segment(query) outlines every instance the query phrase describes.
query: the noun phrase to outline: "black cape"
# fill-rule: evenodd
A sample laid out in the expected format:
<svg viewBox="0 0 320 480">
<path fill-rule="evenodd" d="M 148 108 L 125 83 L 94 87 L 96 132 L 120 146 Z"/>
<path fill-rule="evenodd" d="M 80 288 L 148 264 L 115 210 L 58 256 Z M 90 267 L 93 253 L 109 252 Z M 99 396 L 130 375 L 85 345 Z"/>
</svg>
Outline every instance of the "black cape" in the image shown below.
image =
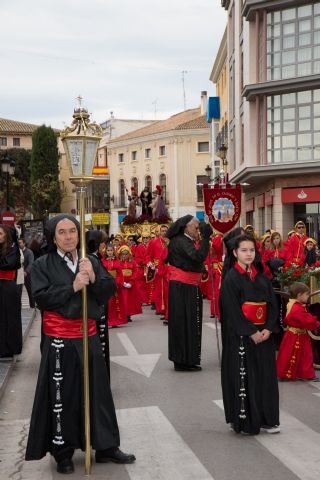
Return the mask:
<svg viewBox="0 0 320 480">
<path fill-rule="evenodd" d="M 279 400 L 273 336 L 271 335 L 267 341 L 257 345 L 249 337 L 258 330 L 265 328 L 273 332 L 277 331 L 277 304 L 271 283 L 263 273 L 258 273 L 253 282 L 246 273 L 242 274 L 235 269 L 231 267 L 222 283 L 220 294 L 221 320 L 222 326 L 222 367 L 221 372 L 223 396 L 226 422 L 232 424 L 236 433 L 241 431 L 252 434 L 258 434 L 262 425 L 272 426 L 279 425 Z M 267 302 L 267 322 L 262 326 L 256 326 L 244 317 L 241 307 L 245 301 L 258 302 Z M 244 368 L 244 385 L 241 381 L 241 368 Z"/>
<path fill-rule="evenodd" d="M 200 364 L 201 360 L 202 311 L 202 297 L 199 286 L 192 285 L 176 281 L 170 280 L 169 285 L 168 323 L 169 343 L 169 359 L 173 362 L 190 366 Z M 205 268 L 203 263 L 208 253 L 209 247 L 209 239 L 203 239 L 199 249 L 196 249 L 192 240 L 183 234 L 179 234 L 170 239 L 168 255 L 169 264 L 185 271 L 196 272 L 202 272 Z"/>
<path fill-rule="evenodd" d="M 40 367 L 31 420 L 26 455 L 26 460 L 40 459 L 49 452 L 58 458 L 62 451 L 78 448 L 84 449 L 83 388 L 83 359 L 81 338 L 59 338 L 45 335 L 44 340 Z M 72 287 L 75 274 L 68 267 L 66 262 L 54 251 L 38 259 L 32 266 L 32 286 L 35 299 L 41 309 L 57 312 L 69 319 L 81 318 L 81 292 L 74 293 Z M 89 336 L 90 394 L 90 404 L 91 444 L 94 449 L 101 450 L 119 446 L 120 442 L 117 422 L 106 365 L 103 357 L 101 345 L 98 335 Z M 96 282 L 88 287 L 88 318 L 99 320 L 105 303 L 116 290 L 114 279 L 105 270 L 96 258 L 90 257 L 96 276 Z"/>
<path fill-rule="evenodd" d="M 0 280 L 0 355 L 5 356 L 11 356 L 15 354 L 20 354 L 22 349 L 22 331 L 21 308 L 21 300 L 18 287 L 15 280 Z M 18 246 L 15 243 L 6 255 L 0 255 L 0 270 L 8 271 L 9 270 L 17 270 L 20 266 L 20 255 Z"/>
</svg>

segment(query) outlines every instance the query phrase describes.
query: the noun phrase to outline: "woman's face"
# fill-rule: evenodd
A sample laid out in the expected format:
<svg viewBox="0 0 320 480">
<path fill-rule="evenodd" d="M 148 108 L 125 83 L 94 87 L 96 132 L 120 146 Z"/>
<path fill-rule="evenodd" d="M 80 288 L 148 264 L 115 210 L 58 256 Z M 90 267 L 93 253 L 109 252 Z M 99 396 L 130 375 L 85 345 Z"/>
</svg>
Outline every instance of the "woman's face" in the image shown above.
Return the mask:
<svg viewBox="0 0 320 480">
<path fill-rule="evenodd" d="M 273 243 L 276 247 L 279 246 L 281 239 L 279 235 L 275 235 L 273 238 Z"/>
<path fill-rule="evenodd" d="M 264 243 L 264 247 L 265 249 L 269 249 L 270 247 L 271 242 L 271 238 L 269 237 L 267 238 L 266 239 Z"/>
<path fill-rule="evenodd" d="M 114 251 L 112 247 L 107 247 L 106 252 L 108 258 L 112 258 L 114 255 Z"/>
<path fill-rule="evenodd" d="M 314 247 L 313 243 L 312 242 L 308 242 L 307 241 L 306 246 L 307 251 L 311 251 Z"/>
<path fill-rule="evenodd" d="M 129 252 L 125 250 L 123 251 L 122 251 L 120 256 L 121 260 L 128 260 L 129 256 Z"/>
<path fill-rule="evenodd" d="M 6 234 L 3 228 L 0 227 L 0 244 L 6 243 L 5 242 L 6 238 Z"/>
<path fill-rule="evenodd" d="M 239 263 L 242 267 L 250 266 L 254 260 L 255 256 L 255 247 L 254 243 L 248 240 L 245 240 L 240 243 L 239 248 L 233 251 L 233 252 Z"/>
</svg>

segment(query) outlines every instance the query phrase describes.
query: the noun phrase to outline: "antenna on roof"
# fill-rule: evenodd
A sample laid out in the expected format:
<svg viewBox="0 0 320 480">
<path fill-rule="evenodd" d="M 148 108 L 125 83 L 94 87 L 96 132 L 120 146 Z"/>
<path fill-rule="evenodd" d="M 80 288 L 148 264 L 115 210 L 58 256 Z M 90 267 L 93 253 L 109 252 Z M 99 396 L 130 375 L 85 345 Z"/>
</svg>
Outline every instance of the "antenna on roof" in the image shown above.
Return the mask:
<svg viewBox="0 0 320 480">
<path fill-rule="evenodd" d="M 186 110 L 186 100 L 185 83 L 185 74 L 189 73 L 187 72 L 189 71 L 184 70 L 180 73 L 182 73 L 182 80 L 183 94 L 183 98 L 184 110 Z"/>
<path fill-rule="evenodd" d="M 157 106 L 158 98 L 156 98 L 152 103 L 153 106 L 154 104 L 154 119 L 156 119 L 157 111 Z"/>
</svg>

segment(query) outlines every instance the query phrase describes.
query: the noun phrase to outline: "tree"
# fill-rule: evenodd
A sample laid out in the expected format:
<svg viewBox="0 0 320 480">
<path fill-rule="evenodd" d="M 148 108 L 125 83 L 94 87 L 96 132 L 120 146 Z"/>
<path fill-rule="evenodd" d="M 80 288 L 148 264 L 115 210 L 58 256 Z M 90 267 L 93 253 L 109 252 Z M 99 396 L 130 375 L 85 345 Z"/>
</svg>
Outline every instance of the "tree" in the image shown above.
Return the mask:
<svg viewBox="0 0 320 480">
<path fill-rule="evenodd" d="M 43 218 L 50 212 L 60 212 L 60 206 L 62 195 L 59 183 L 59 156 L 57 144 L 57 137 L 52 128 L 43 125 L 34 131 L 32 138 L 32 152 L 30 166 L 31 194 L 32 202 L 32 207 L 35 218 Z"/>
<path fill-rule="evenodd" d="M 23 218 L 28 210 L 31 211 L 31 200 L 30 177 L 30 173 L 29 169 L 31 156 L 31 150 L 27 150 L 22 148 L 12 148 L 0 151 L 0 163 L 3 156 L 8 156 L 10 160 L 14 160 L 15 164 L 15 173 L 10 179 L 10 186 L 9 205 L 14 206 L 17 214 L 17 218 Z M 5 176 L 2 174 L 1 184 L 0 201 L 3 208 L 5 202 L 6 180 Z"/>
</svg>

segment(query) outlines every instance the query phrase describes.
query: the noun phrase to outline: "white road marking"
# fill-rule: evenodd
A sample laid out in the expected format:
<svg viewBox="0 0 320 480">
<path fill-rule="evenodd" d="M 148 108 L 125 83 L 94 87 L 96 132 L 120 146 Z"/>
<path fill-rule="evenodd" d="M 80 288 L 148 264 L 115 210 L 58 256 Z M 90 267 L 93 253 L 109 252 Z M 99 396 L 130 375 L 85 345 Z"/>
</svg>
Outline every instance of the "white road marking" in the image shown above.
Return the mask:
<svg viewBox="0 0 320 480">
<path fill-rule="evenodd" d="M 137 453 L 137 460 L 135 464 L 129 465 L 125 465 L 131 480 L 214 480 L 193 452 L 177 432 L 162 412 L 157 406 L 148 406 L 150 407 L 133 408 L 117 410 L 117 417 L 121 432 L 121 446 L 126 451 L 132 451 Z"/>
<path fill-rule="evenodd" d="M 281 430 L 280 434 L 270 434 L 262 433 L 254 437 L 262 445 L 273 455 L 278 459 L 290 470 L 302 480 L 319 480 L 320 468 L 320 458 L 319 454 L 320 434 L 316 432 L 285 411 L 280 410 Z M 223 409 L 223 400 L 217 400 L 213 402 L 220 408 Z"/>
<path fill-rule="evenodd" d="M 162 353 L 156 354 L 139 354 L 131 341 L 126 333 L 118 333 L 117 335 L 119 339 L 127 353 L 127 355 L 115 356 L 110 357 L 111 361 L 117 364 L 149 378 L 151 375 Z"/>
</svg>

